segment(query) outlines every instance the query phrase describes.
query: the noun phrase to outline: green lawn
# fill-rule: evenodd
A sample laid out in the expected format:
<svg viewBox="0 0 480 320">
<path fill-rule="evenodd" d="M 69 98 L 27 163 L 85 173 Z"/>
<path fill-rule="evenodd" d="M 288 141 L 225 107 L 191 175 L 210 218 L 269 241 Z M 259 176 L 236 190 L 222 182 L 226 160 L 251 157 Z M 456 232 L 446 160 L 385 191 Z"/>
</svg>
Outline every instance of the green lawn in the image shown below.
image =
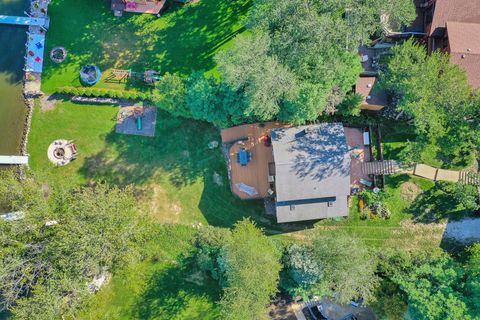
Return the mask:
<svg viewBox="0 0 480 320">
<path fill-rule="evenodd" d="M 156 134 L 154 138 L 115 134 L 114 127 L 118 108 L 110 106 L 77 105 L 69 102 L 65 102 L 56 106 L 54 110 L 43 112 L 37 107 L 34 114 L 28 149 L 31 157 L 31 167 L 41 179 L 55 185 L 85 184 L 91 181 L 101 181 L 122 186 L 133 184 L 138 187 L 143 207 L 162 222 L 190 224 L 195 223 L 209 224 L 217 226 L 230 226 L 244 216 L 252 216 L 265 225 L 270 225 L 270 221 L 264 217 L 262 203 L 258 201 L 240 201 L 230 191 L 225 162 L 220 148 L 210 150 L 207 145 L 211 141 L 220 141 L 219 131 L 210 125 L 202 122 L 175 118 L 161 111 L 157 115 Z M 49 144 L 57 138 L 74 139 L 80 152 L 77 160 L 65 167 L 54 167 L 47 158 L 46 153 Z M 213 179 L 214 172 L 222 177 L 223 185 L 216 184 Z"/>
<path fill-rule="evenodd" d="M 138 72 L 151 69 L 161 72 L 178 72 L 185 75 L 195 70 L 211 71 L 215 67 L 213 57 L 217 51 L 228 44 L 237 33 L 244 31 L 243 20 L 251 4 L 249 0 L 222 1 L 218 0 L 202 0 L 194 4 L 183 6 L 173 4 L 161 18 L 147 14 L 124 14 L 122 18 L 114 17 L 110 9 L 110 1 L 86 0 L 54 0 L 49 8 L 51 23 L 46 42 L 48 52 L 52 47 L 63 46 L 68 50 L 68 56 L 65 62 L 56 64 L 46 58 L 42 82 L 42 90 L 50 94 L 58 87 L 67 85 L 80 86 L 78 72 L 83 64 L 96 64 L 103 70 L 103 79 L 110 68 L 131 69 Z M 116 84 L 102 82 L 95 87 L 119 88 L 130 87 L 143 88 L 138 83 Z"/>
<path fill-rule="evenodd" d="M 196 269 L 188 259 L 192 248 L 191 242 L 193 235 L 191 228 L 177 226 L 173 227 L 156 227 L 156 236 L 141 250 L 146 256 L 145 260 L 132 263 L 115 274 L 108 285 L 104 288 L 88 302 L 76 319 L 98 320 L 103 319 L 151 319 L 164 320 L 201 319 L 205 320 L 218 318 L 218 307 L 215 302 L 219 299 L 221 291 L 216 281 L 210 278 L 204 273 Z"/>
</svg>

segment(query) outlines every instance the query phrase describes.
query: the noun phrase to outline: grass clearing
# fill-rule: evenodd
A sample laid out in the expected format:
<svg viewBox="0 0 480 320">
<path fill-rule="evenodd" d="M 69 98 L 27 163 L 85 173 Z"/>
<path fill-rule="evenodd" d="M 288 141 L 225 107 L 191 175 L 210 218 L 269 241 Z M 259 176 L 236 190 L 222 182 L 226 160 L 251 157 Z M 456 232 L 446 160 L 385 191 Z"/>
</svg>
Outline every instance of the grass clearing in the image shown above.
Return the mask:
<svg viewBox="0 0 480 320">
<path fill-rule="evenodd" d="M 130 69 L 139 73 L 152 68 L 160 73 L 175 72 L 186 75 L 196 70 L 211 71 L 215 66 L 213 59 L 214 54 L 229 43 L 237 34 L 244 31 L 243 21 L 251 4 L 249 0 L 222 1 L 216 0 L 203 0 L 196 3 L 183 6 L 174 3 L 160 19 L 153 15 L 125 13 L 123 17 L 114 17 L 110 9 L 110 1 L 84 0 L 56 0 L 48 7 L 51 24 L 46 38 L 47 52 L 57 46 L 64 46 L 68 52 L 68 57 L 63 63 L 57 64 L 46 58 L 42 80 L 42 90 L 47 93 L 51 93 L 59 86 L 80 86 L 79 71 L 82 65 L 89 64 L 97 65 L 102 69 L 103 79 L 110 69 Z M 132 88 L 147 90 L 141 83 L 118 84 L 101 81 L 96 87 L 117 89 Z"/>
<path fill-rule="evenodd" d="M 134 262 L 114 275 L 110 283 L 91 299 L 76 319 L 104 319 L 179 319 L 217 319 L 219 310 L 215 302 L 219 299 L 221 291 L 216 281 L 199 271 L 188 260 L 192 247 L 191 241 L 194 233 L 191 228 L 182 226 L 158 227 L 156 231 L 157 236 L 142 249 L 147 259 Z"/>
<path fill-rule="evenodd" d="M 81 105 L 65 102 L 57 105 L 54 110 L 43 112 L 37 107 L 34 114 L 29 144 L 31 167 L 41 179 L 60 187 L 75 184 L 85 184 L 91 181 L 101 181 L 122 186 L 133 184 L 138 187 L 142 206 L 161 222 L 190 224 L 197 223 L 228 227 L 243 217 L 251 216 L 267 227 L 272 222 L 263 215 L 263 203 L 259 201 L 242 201 L 235 197 L 230 190 L 224 158 L 219 148 L 210 150 L 207 143 L 214 140 L 220 141 L 219 131 L 207 123 L 175 118 L 164 112 L 158 112 L 156 134 L 154 138 L 116 134 L 114 128 L 118 108 L 111 106 L 101 106 Z M 46 151 L 50 142 L 60 138 L 75 140 L 79 150 L 79 156 L 77 160 L 65 167 L 56 167 L 47 160 Z M 217 185 L 213 178 L 215 172 L 222 177 L 223 185 Z"/>
</svg>

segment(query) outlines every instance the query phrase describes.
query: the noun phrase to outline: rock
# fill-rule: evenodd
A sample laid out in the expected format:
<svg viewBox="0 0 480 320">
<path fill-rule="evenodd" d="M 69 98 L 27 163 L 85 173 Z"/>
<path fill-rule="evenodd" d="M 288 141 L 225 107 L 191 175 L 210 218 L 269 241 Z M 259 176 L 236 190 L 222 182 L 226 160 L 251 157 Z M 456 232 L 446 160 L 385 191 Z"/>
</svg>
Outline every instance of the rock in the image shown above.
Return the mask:
<svg viewBox="0 0 480 320">
<path fill-rule="evenodd" d="M 219 186 L 223 186 L 223 179 L 221 175 L 216 172 L 214 172 L 213 175 L 213 180 L 215 184 Z"/>
<path fill-rule="evenodd" d="M 219 142 L 217 141 L 210 141 L 208 144 L 208 148 L 210 149 L 214 149 L 218 147 L 219 146 Z"/>
</svg>

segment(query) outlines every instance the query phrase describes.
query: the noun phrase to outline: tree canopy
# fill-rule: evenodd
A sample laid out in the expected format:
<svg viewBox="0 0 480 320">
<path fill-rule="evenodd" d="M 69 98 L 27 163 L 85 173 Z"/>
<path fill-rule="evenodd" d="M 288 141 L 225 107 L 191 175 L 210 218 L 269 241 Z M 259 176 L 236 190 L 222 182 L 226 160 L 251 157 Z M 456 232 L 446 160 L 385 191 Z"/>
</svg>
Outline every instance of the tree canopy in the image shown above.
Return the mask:
<svg viewBox="0 0 480 320">
<path fill-rule="evenodd" d="M 372 302 L 378 282 L 378 278 L 375 274 L 376 268 L 375 256 L 371 254 L 364 244 L 357 239 L 345 233 L 327 234 L 315 233 L 312 240 L 311 244 L 302 246 L 294 245 L 287 249 L 285 261 L 287 276 L 286 289 L 296 295 L 300 294 L 305 297 L 317 296 L 321 297 L 326 296 L 331 297 L 341 303 L 345 303 L 362 298 L 367 303 Z"/>
<path fill-rule="evenodd" d="M 280 261 L 280 253 L 272 241 L 265 236 L 250 220 L 242 220 L 236 224 L 232 232 L 231 240 L 224 245 L 221 255 L 221 258 L 227 281 L 227 286 L 224 290 L 224 295 L 221 302 L 223 308 L 222 319 L 267 319 L 266 308 L 270 302 L 270 298 L 277 292 L 277 288 L 281 266 Z"/>
<path fill-rule="evenodd" d="M 403 45 L 398 45 L 393 48 L 393 55 L 388 64 L 387 70 L 382 77 L 382 85 L 400 97 L 400 101 L 397 107 L 399 111 L 403 111 L 413 119 L 415 129 L 417 137 L 403 154 L 403 159 L 409 162 L 420 161 L 425 152 L 436 153 L 437 158 L 441 158 L 448 163 L 452 163 L 467 156 L 474 150 L 478 140 L 477 134 L 478 122 L 471 118 L 477 114 L 480 106 L 467 82 L 465 72 L 458 66 L 450 63 L 448 55 L 437 51 L 428 56 L 425 48 L 408 39 Z"/>
<path fill-rule="evenodd" d="M 47 200 L 40 185 L 31 179 L 21 182 L 17 181 L 14 174 L 9 171 L 0 171 L 0 206 L 10 211 L 22 211 L 25 215 L 23 219 L 12 221 L 0 221 L 0 241 L 2 245 L 0 252 L 0 311 L 8 308 L 20 319 L 45 319 L 45 315 L 51 315 L 48 319 L 54 319 L 74 310 L 84 295 L 88 292 L 87 283 L 103 271 L 111 271 L 130 251 L 130 245 L 136 236 L 135 220 L 136 212 L 132 190 L 126 189 L 109 188 L 103 185 L 67 190 L 52 190 Z"/>
</svg>

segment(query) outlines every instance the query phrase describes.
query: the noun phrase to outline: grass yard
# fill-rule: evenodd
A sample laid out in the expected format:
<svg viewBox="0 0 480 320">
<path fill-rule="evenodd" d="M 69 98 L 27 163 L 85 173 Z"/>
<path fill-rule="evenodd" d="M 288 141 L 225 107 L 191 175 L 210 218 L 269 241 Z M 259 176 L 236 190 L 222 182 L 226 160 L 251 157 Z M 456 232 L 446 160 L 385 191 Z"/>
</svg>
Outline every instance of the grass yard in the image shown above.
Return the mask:
<svg viewBox="0 0 480 320">
<path fill-rule="evenodd" d="M 92 298 L 76 319 L 87 319 L 91 320 L 108 319 L 140 319 L 144 320 L 151 319 L 162 320 L 201 319 L 205 320 L 218 318 L 218 307 L 215 303 L 219 299 L 221 291 L 216 281 L 210 278 L 204 273 L 194 268 L 188 260 L 191 248 L 192 232 L 191 228 L 179 226 L 171 227 L 157 227 L 155 231 L 157 235 L 143 250 L 147 257 L 144 261 L 137 261 L 116 273 L 109 284 Z"/>
<path fill-rule="evenodd" d="M 214 140 L 220 141 L 219 131 L 206 123 L 175 118 L 161 111 L 157 115 L 156 136 L 153 138 L 115 134 L 115 122 L 118 108 L 111 106 L 76 105 L 67 101 L 56 106 L 54 110 L 43 112 L 37 107 L 34 114 L 28 149 L 31 157 L 31 167 L 38 176 L 48 183 L 63 186 L 99 181 L 122 186 L 133 184 L 138 187 L 143 207 L 162 222 L 191 224 L 198 223 L 229 227 L 244 216 L 252 216 L 262 225 L 269 226 L 272 222 L 263 215 L 263 203 L 258 201 L 250 202 L 239 200 L 230 192 L 224 158 L 219 148 L 210 150 L 207 143 Z M 65 167 L 54 167 L 47 158 L 46 153 L 49 143 L 59 138 L 75 140 L 79 150 L 79 156 L 77 160 Z M 219 185 L 214 180 L 214 173 L 220 175 L 223 185 Z"/>
<path fill-rule="evenodd" d="M 422 178 L 404 175 L 387 176 L 387 185 L 385 189 L 385 202 L 392 214 L 391 218 L 386 220 L 378 218 L 364 220 L 360 219 L 360 213 L 358 207 L 358 201 L 356 197 L 352 198 L 350 216 L 346 219 L 329 219 L 317 223 L 317 228 L 323 232 L 334 232 L 342 230 L 355 235 L 366 242 L 371 247 L 390 247 L 394 248 L 439 250 L 443 240 L 443 228 L 437 223 L 443 218 L 457 215 L 459 209 L 455 206 L 449 210 L 445 207 L 440 211 L 440 203 L 451 202 L 449 196 L 436 189 L 434 182 Z M 440 215 L 427 220 L 425 214 L 426 204 L 437 204 L 437 207 L 430 208 L 432 214 L 440 212 Z"/>
<path fill-rule="evenodd" d="M 51 22 L 46 41 L 48 53 L 52 47 L 63 46 L 68 50 L 68 56 L 65 62 L 57 64 L 46 58 L 42 80 L 42 90 L 47 93 L 52 93 L 58 86 L 80 86 L 79 71 L 82 65 L 89 64 L 97 65 L 101 68 L 104 78 L 110 68 L 129 69 L 140 73 L 150 68 L 162 73 L 169 72 L 178 72 L 185 75 L 195 70 L 211 71 L 215 67 L 213 57 L 218 50 L 227 45 L 233 37 L 244 30 L 243 20 L 251 4 L 249 0 L 224 1 L 218 0 L 202 0 L 194 4 L 183 6 L 173 4 L 161 18 L 147 14 L 133 14 L 125 13 L 123 17 L 114 17 L 110 9 L 110 1 L 86 0 L 55 0 L 49 7 Z M 130 83 L 124 84 L 106 83 L 102 81 L 96 87 L 123 89 L 133 87 L 143 89 L 141 84 Z"/>
</svg>

